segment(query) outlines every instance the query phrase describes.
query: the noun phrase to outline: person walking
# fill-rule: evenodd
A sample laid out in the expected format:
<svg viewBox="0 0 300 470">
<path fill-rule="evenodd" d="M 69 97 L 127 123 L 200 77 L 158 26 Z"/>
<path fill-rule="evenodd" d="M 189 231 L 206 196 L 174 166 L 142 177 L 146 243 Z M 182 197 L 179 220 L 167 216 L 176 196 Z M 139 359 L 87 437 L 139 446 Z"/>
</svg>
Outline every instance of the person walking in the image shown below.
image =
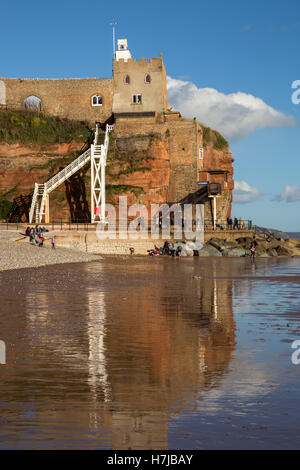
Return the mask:
<svg viewBox="0 0 300 470">
<path fill-rule="evenodd" d="M 254 235 L 250 245 L 250 256 L 251 262 L 253 262 L 254 264 L 256 252 L 257 242 L 255 238 L 255 235 Z"/>
<path fill-rule="evenodd" d="M 227 221 L 228 230 L 232 230 L 233 222 L 231 217 L 229 217 L 228 216 Z"/>
<path fill-rule="evenodd" d="M 54 235 L 53 235 L 51 240 L 52 248 L 53 249 L 55 249 L 56 240 L 56 236 Z"/>
</svg>

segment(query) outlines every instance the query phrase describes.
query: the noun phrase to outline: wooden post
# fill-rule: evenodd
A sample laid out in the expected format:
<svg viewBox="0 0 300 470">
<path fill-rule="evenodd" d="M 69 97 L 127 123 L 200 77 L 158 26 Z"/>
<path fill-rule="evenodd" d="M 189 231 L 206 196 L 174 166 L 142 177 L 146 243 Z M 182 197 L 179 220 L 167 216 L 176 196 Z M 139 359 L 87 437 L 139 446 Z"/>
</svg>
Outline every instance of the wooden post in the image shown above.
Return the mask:
<svg viewBox="0 0 300 470">
<path fill-rule="evenodd" d="M 47 192 L 45 199 L 45 224 L 49 224 L 50 217 L 49 208 L 49 195 Z"/>
</svg>

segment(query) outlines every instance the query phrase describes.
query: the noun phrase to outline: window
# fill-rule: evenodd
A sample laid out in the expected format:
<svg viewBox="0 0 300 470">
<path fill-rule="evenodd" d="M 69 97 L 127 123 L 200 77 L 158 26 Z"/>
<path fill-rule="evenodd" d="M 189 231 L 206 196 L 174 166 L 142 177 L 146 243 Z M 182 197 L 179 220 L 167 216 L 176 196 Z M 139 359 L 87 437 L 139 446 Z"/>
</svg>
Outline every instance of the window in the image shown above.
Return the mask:
<svg viewBox="0 0 300 470">
<path fill-rule="evenodd" d="M 37 96 L 31 95 L 24 100 L 24 105 L 25 109 L 32 111 L 40 112 L 42 107 L 41 104 L 42 104 L 40 99 Z"/>
<path fill-rule="evenodd" d="M 202 147 L 199 147 L 199 160 L 203 160 L 203 156 L 204 152 Z"/>
<path fill-rule="evenodd" d="M 124 81 L 125 84 L 130 84 L 130 76 L 128 75 L 126 75 Z"/>
<path fill-rule="evenodd" d="M 133 104 L 142 104 L 142 95 L 138 94 L 137 95 L 133 95 L 133 101 L 132 99 Z"/>
<path fill-rule="evenodd" d="M 95 106 L 102 106 L 103 104 L 103 99 L 102 95 L 98 94 L 96 94 L 92 96 L 92 100 L 91 100 L 93 108 Z"/>
<path fill-rule="evenodd" d="M 145 83 L 150 84 L 151 82 L 151 78 L 150 74 L 146 74 L 145 79 Z"/>
</svg>

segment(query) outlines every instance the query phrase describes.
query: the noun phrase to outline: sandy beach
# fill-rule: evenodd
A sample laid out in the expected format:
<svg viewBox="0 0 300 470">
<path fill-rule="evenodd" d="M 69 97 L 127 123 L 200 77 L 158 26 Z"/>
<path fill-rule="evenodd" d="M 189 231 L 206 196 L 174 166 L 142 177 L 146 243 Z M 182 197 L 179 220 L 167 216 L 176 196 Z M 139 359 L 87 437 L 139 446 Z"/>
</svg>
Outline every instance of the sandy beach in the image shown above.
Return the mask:
<svg viewBox="0 0 300 470">
<path fill-rule="evenodd" d="M 16 241 L 22 237 L 18 231 L 0 231 L 0 271 L 12 270 L 16 269 L 36 267 L 59 264 L 70 263 L 84 262 L 88 261 L 99 260 L 99 255 L 94 255 L 80 251 L 57 247 L 53 250 L 48 240 L 41 248 L 32 245 L 28 242 Z M 47 234 L 47 238 L 49 238 L 50 234 Z"/>
</svg>

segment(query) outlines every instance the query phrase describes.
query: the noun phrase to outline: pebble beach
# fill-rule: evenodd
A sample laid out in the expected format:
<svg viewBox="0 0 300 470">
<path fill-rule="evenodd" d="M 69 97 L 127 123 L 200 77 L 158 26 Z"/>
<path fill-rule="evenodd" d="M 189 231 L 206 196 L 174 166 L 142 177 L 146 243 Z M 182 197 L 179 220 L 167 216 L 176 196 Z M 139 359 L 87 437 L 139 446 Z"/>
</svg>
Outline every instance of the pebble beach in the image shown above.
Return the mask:
<svg viewBox="0 0 300 470">
<path fill-rule="evenodd" d="M 12 270 L 26 268 L 36 267 L 59 264 L 85 262 L 90 261 L 99 260 L 99 255 L 94 255 L 89 253 L 85 253 L 80 251 L 57 247 L 53 250 L 49 240 L 45 242 L 43 247 L 39 247 L 32 245 L 27 241 L 15 241 L 23 237 L 18 231 L 0 231 L 0 271 Z M 50 234 L 47 234 L 47 238 L 49 238 Z"/>
</svg>

